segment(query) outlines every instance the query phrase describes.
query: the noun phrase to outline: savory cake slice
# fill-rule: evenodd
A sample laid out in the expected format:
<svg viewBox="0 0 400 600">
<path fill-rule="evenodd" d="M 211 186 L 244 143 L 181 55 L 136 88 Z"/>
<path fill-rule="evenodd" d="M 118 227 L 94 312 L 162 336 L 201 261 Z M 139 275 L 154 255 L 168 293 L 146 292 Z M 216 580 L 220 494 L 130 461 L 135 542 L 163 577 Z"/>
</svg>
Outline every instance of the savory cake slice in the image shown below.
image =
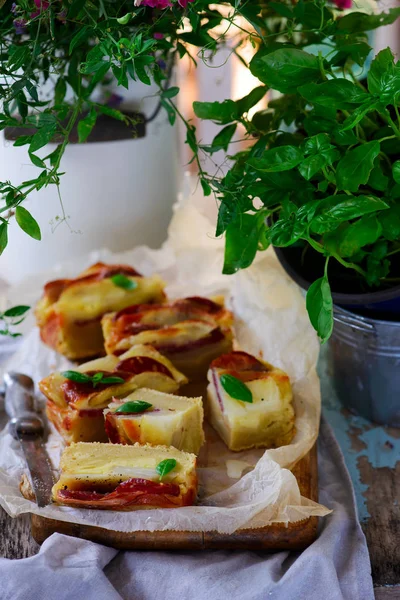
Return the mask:
<svg viewBox="0 0 400 600">
<path fill-rule="evenodd" d="M 112 443 L 127 444 L 139 443 L 144 444 L 172 446 L 180 450 L 193 453 L 197 455 L 204 441 L 203 422 L 203 406 L 201 397 L 196 398 L 181 397 L 145 388 L 134 391 L 123 399 L 113 398 L 113 402 L 109 404 L 109 408 L 104 411 L 105 427 L 109 439 Z"/>
<path fill-rule="evenodd" d="M 257 447 L 276 447 L 289 444 L 294 435 L 294 410 L 292 404 L 292 391 L 288 375 L 281 370 L 244 352 L 232 352 L 213 361 L 208 374 L 209 381 L 206 414 L 211 424 L 231 450 L 237 451 Z"/>
<path fill-rule="evenodd" d="M 144 277 L 131 267 L 126 265 L 109 265 L 99 262 L 84 271 L 77 278 L 52 281 L 45 285 L 43 296 L 37 305 L 35 313 L 42 341 L 70 359 L 83 359 L 104 354 L 104 342 L 101 325 L 101 317 L 108 312 L 122 309 L 131 305 L 164 301 L 164 283 L 158 276 Z"/>
<path fill-rule="evenodd" d="M 63 452 L 60 463 L 61 474 L 59 480 L 54 486 L 52 492 L 54 502 L 68 506 L 94 509 L 127 510 L 158 508 L 171 508 L 192 505 L 195 501 L 197 493 L 196 459 L 195 455 L 162 446 L 136 445 L 131 446 L 114 444 L 88 443 L 78 443 L 70 446 Z"/>
<path fill-rule="evenodd" d="M 102 323 L 106 352 L 112 354 L 118 354 L 136 344 L 150 344 L 170 359 L 179 370 L 192 380 L 203 379 L 212 360 L 223 353 L 229 352 L 232 348 L 232 313 L 224 308 L 222 299 L 218 297 L 218 302 L 206 298 L 190 297 L 162 305 L 141 305 L 131 306 L 114 313 L 104 315 Z"/>
<path fill-rule="evenodd" d="M 39 388 L 48 399 L 47 408 L 47 416 L 68 443 L 75 441 L 103 441 L 107 439 L 104 428 L 103 409 L 107 407 L 112 398 L 123 398 L 138 387 L 148 387 L 169 393 L 177 391 L 179 387 L 187 382 L 186 377 L 177 371 L 170 361 L 150 346 L 135 346 L 119 357 L 110 355 L 81 365 L 72 371 L 56 372 L 39 382 Z"/>
</svg>

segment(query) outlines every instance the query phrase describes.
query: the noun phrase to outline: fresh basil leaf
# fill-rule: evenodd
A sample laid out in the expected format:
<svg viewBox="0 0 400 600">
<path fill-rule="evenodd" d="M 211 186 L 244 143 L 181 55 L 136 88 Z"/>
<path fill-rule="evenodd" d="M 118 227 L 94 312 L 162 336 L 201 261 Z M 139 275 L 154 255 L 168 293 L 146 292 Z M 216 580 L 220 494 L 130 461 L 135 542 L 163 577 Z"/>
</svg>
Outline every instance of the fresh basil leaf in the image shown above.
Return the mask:
<svg viewBox="0 0 400 600">
<path fill-rule="evenodd" d="M 298 91 L 308 102 L 329 108 L 344 109 L 354 104 L 361 104 L 366 101 L 370 101 L 369 95 L 358 87 L 353 83 L 345 79 L 335 79 L 318 84 L 313 83 L 299 87 Z"/>
<path fill-rule="evenodd" d="M 22 305 L 19 305 L 12 307 L 7 310 L 3 313 L 3 316 L 8 317 L 18 317 L 24 315 L 29 309 L 30 311 L 30 306 Z"/>
<path fill-rule="evenodd" d="M 0 255 L 2 254 L 6 247 L 8 243 L 8 223 L 1 223 L 0 226 Z"/>
<path fill-rule="evenodd" d="M 101 381 L 103 379 L 104 375 L 104 373 L 102 372 L 96 372 L 92 377 L 92 381 L 93 383 L 97 383 Z"/>
<path fill-rule="evenodd" d="M 220 378 L 220 382 L 223 388 L 227 394 L 231 397 L 235 399 L 243 402 L 252 403 L 253 399 L 251 390 L 240 380 L 232 375 L 228 374 L 223 374 Z"/>
<path fill-rule="evenodd" d="M 37 222 L 27 209 L 21 206 L 18 206 L 15 211 L 15 217 L 18 224 L 22 230 L 34 239 L 41 241 L 41 233 L 40 228 Z"/>
<path fill-rule="evenodd" d="M 372 62 L 369 70 L 367 80 L 370 93 L 378 95 L 383 105 L 394 104 L 400 93 L 400 65 L 395 65 L 393 54 L 389 47 L 378 53 Z"/>
<path fill-rule="evenodd" d="M 281 147 L 272 148 L 265 151 L 261 158 L 252 158 L 248 160 L 248 164 L 258 171 L 269 172 L 277 172 L 289 170 L 297 166 L 303 159 L 303 154 L 301 150 L 294 146 L 279 146 Z"/>
<path fill-rule="evenodd" d="M 193 104 L 193 108 L 195 113 L 198 118 L 215 121 L 224 124 L 230 123 L 239 117 L 237 105 L 233 100 L 226 100 L 221 103 L 217 102 L 201 102 L 195 101 Z"/>
<path fill-rule="evenodd" d="M 165 459 L 158 464 L 156 468 L 156 472 L 160 475 L 160 480 L 173 470 L 177 466 L 178 462 L 174 459 Z"/>
<path fill-rule="evenodd" d="M 122 274 L 116 274 L 110 277 L 111 280 L 114 284 L 115 285 L 122 288 L 126 290 L 133 290 L 137 288 L 138 286 L 137 282 L 134 280 L 129 278 Z"/>
<path fill-rule="evenodd" d="M 336 149 L 332 148 L 332 149 L 321 151 L 320 154 L 315 154 L 307 157 L 298 167 L 299 171 L 304 178 L 308 181 L 315 175 L 323 168 L 331 164 L 340 158 L 340 153 Z"/>
<path fill-rule="evenodd" d="M 68 370 L 61 373 L 62 376 L 67 379 L 73 381 L 77 383 L 92 383 L 92 377 L 80 372 L 71 370 Z"/>
<path fill-rule="evenodd" d="M 312 325 L 316 331 L 322 343 L 325 343 L 329 338 L 333 329 L 333 304 L 329 282 L 325 274 L 324 276 L 314 281 L 307 291 L 306 301 L 306 305 L 310 320 Z"/>
<path fill-rule="evenodd" d="M 259 225 L 257 215 L 243 214 L 233 223 L 229 224 L 226 230 L 225 250 L 223 270 L 223 274 L 232 274 L 236 272 L 240 269 L 244 269 L 251 265 L 255 257 L 258 248 L 259 232 Z"/>
<path fill-rule="evenodd" d="M 375 243 L 382 233 L 382 226 L 375 215 L 366 215 L 354 223 L 348 224 L 344 224 L 335 231 L 328 233 L 324 236 L 324 245 L 328 251 L 339 255 L 344 258 L 353 256 L 363 248 L 364 246 Z"/>
<path fill-rule="evenodd" d="M 310 227 L 311 231 L 315 233 L 324 233 L 336 229 L 342 222 L 357 218 L 367 214 L 386 209 L 388 208 L 388 204 L 381 199 L 371 196 L 351 196 L 344 194 L 338 194 L 335 196 L 331 196 L 324 199 L 320 204 L 316 215 L 311 222 Z"/>
<path fill-rule="evenodd" d="M 269 231 L 269 239 L 272 245 L 278 247 L 285 247 L 294 244 L 305 232 L 307 225 L 305 222 L 297 220 L 293 215 L 292 218 L 280 219 L 273 225 Z"/>
<path fill-rule="evenodd" d="M 379 221 L 382 226 L 382 234 L 387 240 L 392 241 L 396 241 L 400 240 L 400 204 L 391 205 L 390 208 L 381 212 L 378 217 Z"/>
<path fill-rule="evenodd" d="M 112 376 L 108 377 L 102 377 L 102 378 L 99 383 L 104 384 L 118 384 L 125 383 L 125 380 L 121 377 L 115 376 Z"/>
<path fill-rule="evenodd" d="M 396 183 L 400 184 L 400 160 L 398 160 L 393 163 L 392 170 L 393 179 L 394 179 Z"/>
<path fill-rule="evenodd" d="M 319 61 L 315 55 L 308 53 L 296 48 L 285 48 L 279 49 L 264 56 L 260 57 L 260 63 L 257 69 L 259 79 L 268 86 L 283 93 L 292 93 L 296 92 L 297 88 L 309 82 L 320 82 L 321 76 Z"/>
<path fill-rule="evenodd" d="M 367 183 L 371 172 L 373 168 L 374 162 L 380 151 L 380 145 L 378 141 L 372 141 L 358 146 L 348 151 L 338 163 L 336 171 L 337 190 L 345 190 L 353 192 L 358 192 L 359 186 Z"/>
<path fill-rule="evenodd" d="M 143 412 L 152 407 L 152 404 L 144 401 L 138 400 L 130 401 L 125 403 L 119 407 L 113 412 L 117 413 L 138 413 Z"/>
<path fill-rule="evenodd" d="M 82 143 L 86 141 L 92 131 L 97 119 L 97 115 L 96 108 L 92 107 L 88 115 L 79 121 L 77 128 L 78 130 L 78 135 L 79 143 Z"/>
<path fill-rule="evenodd" d="M 372 171 L 368 180 L 368 186 L 372 187 L 374 190 L 381 191 L 385 191 L 388 187 L 389 182 L 389 178 L 385 176 L 380 165 L 379 157 L 375 162 L 374 167 Z"/>
</svg>

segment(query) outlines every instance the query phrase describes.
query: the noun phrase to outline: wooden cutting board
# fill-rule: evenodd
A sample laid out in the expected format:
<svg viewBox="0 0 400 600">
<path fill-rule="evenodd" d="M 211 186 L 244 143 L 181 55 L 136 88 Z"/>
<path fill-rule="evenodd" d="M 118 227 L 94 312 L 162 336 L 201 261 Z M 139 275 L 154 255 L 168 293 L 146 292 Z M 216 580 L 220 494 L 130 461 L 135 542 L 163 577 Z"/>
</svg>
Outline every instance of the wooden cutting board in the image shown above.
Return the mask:
<svg viewBox="0 0 400 600">
<path fill-rule="evenodd" d="M 56 532 L 93 541 L 108 546 L 123 550 L 192 550 L 215 549 L 288 550 L 300 550 L 306 548 L 315 540 L 317 533 L 318 517 L 311 517 L 305 520 L 287 525 L 283 524 L 274 524 L 263 528 L 238 530 L 232 534 L 221 534 L 217 532 L 195 532 L 157 531 L 153 532 L 141 531 L 127 533 L 123 532 L 117 532 L 94 526 L 76 524 L 50 519 L 36 515 L 31 515 L 32 534 L 35 540 L 40 544 L 51 535 Z M 302 496 L 318 502 L 317 451 L 316 446 L 294 467 L 293 472 L 297 479 Z"/>
</svg>

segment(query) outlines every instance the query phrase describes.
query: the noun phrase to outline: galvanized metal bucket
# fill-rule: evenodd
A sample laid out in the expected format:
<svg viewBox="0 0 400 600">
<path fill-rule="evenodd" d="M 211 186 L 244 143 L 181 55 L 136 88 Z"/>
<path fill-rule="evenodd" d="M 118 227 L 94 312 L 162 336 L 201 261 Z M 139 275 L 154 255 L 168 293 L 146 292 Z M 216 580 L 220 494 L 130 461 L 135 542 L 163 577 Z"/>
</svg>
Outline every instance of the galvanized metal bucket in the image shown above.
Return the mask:
<svg viewBox="0 0 400 600">
<path fill-rule="evenodd" d="M 334 312 L 335 325 L 329 345 L 330 360 L 333 373 L 333 382 L 339 398 L 344 406 L 370 420 L 381 424 L 400 427 L 400 322 L 394 322 L 377 320 L 357 315 L 336 306 Z"/>
</svg>

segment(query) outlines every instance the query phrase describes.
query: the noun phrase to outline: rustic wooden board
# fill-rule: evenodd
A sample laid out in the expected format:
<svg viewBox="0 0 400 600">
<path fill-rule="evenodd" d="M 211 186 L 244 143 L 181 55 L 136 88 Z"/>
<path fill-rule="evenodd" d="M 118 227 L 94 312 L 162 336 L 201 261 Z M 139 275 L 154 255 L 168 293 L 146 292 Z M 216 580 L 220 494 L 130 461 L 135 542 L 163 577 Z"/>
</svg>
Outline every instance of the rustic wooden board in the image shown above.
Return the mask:
<svg viewBox="0 0 400 600">
<path fill-rule="evenodd" d="M 104 545 L 126 550 L 178 550 L 227 549 L 300 550 L 310 545 L 315 539 L 317 534 L 318 518 L 314 517 L 285 526 L 284 524 L 274 524 L 263 528 L 255 529 L 239 530 L 233 534 L 220 534 L 216 532 L 186 532 L 164 531 L 149 532 L 141 531 L 128 533 L 112 531 L 98 527 L 70 523 L 49 519 L 36 515 L 32 515 L 31 525 L 33 538 L 40 544 L 51 535 L 56 532 L 93 541 Z M 318 499 L 317 452 L 315 447 L 296 465 L 293 471 L 298 481 L 302 495 L 317 502 Z"/>
</svg>

